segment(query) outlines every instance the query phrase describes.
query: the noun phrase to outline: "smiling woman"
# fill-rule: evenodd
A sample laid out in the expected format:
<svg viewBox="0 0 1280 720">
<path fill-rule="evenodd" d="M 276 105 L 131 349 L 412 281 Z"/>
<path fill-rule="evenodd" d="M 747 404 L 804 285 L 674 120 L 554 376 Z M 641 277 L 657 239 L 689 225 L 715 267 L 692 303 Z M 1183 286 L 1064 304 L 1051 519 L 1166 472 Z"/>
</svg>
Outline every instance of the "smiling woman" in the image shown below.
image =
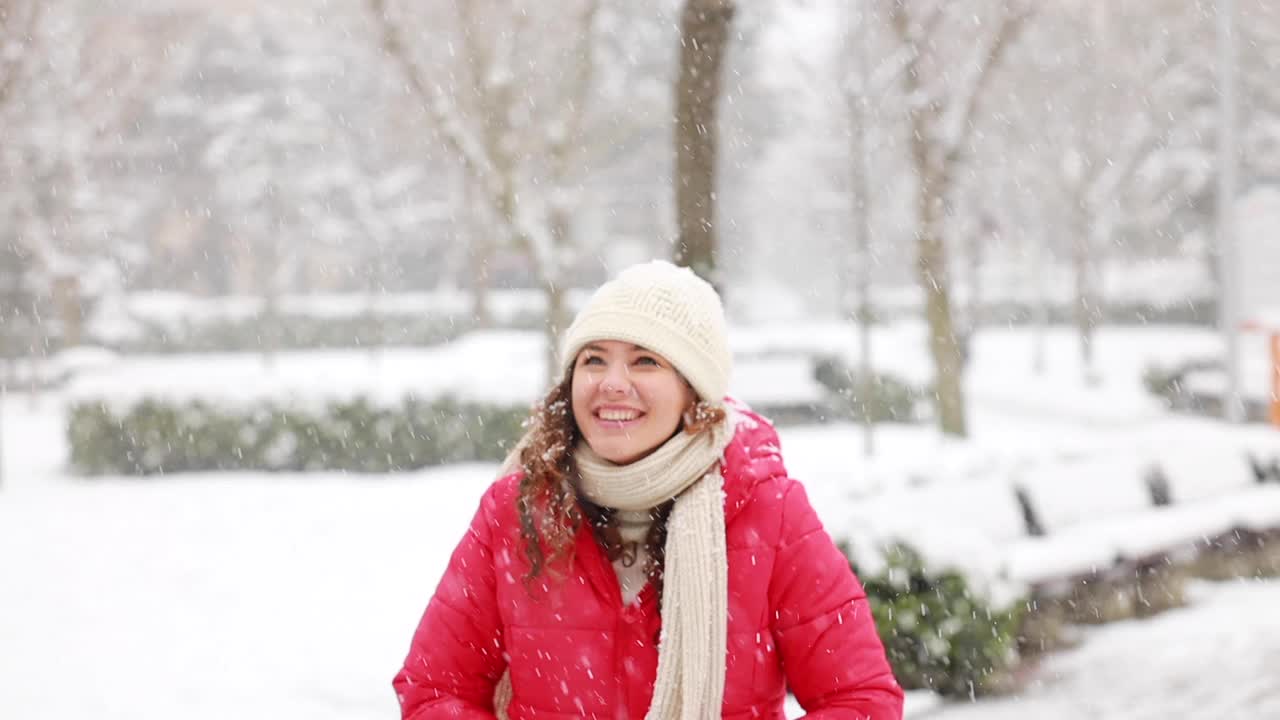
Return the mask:
<svg viewBox="0 0 1280 720">
<path fill-rule="evenodd" d="M 548 392 L 501 475 L 486 494 L 418 626 L 406 662 L 394 682 L 405 719 L 592 717 L 702 720 L 710 717 L 782 719 L 788 687 L 807 711 L 831 718 L 900 719 L 903 694 L 889 669 L 863 589 L 824 530 L 799 483 L 787 476 L 772 425 L 726 395 L 731 363 L 721 302 L 714 289 L 687 269 L 655 261 L 630 268 L 597 290 L 562 339 L 563 380 Z"/>
<path fill-rule="evenodd" d="M 604 459 L 617 464 L 628 464 L 643 457 L 671 438 L 680 427 L 684 413 L 695 405 L 696 396 L 691 386 L 666 359 L 638 345 L 611 340 L 601 340 L 587 345 L 578 355 L 572 376 L 572 408 L 579 430 L 590 447 Z"/>
</svg>

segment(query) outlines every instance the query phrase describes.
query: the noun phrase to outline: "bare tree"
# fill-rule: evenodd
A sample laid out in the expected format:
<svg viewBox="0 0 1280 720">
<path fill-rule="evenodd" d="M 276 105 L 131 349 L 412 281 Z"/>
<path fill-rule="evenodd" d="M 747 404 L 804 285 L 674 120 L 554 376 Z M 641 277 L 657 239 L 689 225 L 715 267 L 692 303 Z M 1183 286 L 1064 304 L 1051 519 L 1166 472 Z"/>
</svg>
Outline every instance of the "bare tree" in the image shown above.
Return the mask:
<svg viewBox="0 0 1280 720">
<path fill-rule="evenodd" d="M 3 0 L 0 9 L 0 182 L 0 234 L 5 242 L 18 245 L 31 260 L 26 266 L 42 309 L 38 322 L 33 323 L 27 345 L 33 364 L 51 348 L 79 343 L 87 298 L 119 289 L 123 264 L 144 262 L 134 238 L 117 232 L 138 211 L 141 201 L 117 186 L 116 161 L 126 145 L 120 134 L 133 120 L 145 91 L 162 80 L 176 63 L 176 58 L 159 59 L 164 50 L 140 41 L 137 26 L 103 12 L 93 12 L 78 3 Z"/>
<path fill-rule="evenodd" d="M 846 80 L 844 84 L 845 108 L 850 124 L 850 144 L 849 161 L 850 197 L 853 219 L 854 248 L 849 257 L 854 266 L 852 272 L 855 298 L 851 314 L 858 328 L 860 392 L 868 402 L 874 390 L 871 324 L 874 312 L 871 290 L 872 239 L 867 137 L 872 119 L 868 106 L 871 100 L 870 67 L 867 50 L 870 20 L 865 8 L 855 13 L 852 4 L 848 10 L 844 51 Z M 874 413 L 863 412 L 863 452 L 868 456 L 874 454 Z"/>
<path fill-rule="evenodd" d="M 964 436 L 967 432 L 962 374 L 963 363 L 953 315 L 948 265 L 946 215 L 957 167 L 965 152 L 982 96 L 1003 56 L 1022 30 L 1031 12 L 1027 7 L 1010 8 L 1008 3 L 983 3 L 986 16 L 975 16 L 973 8 L 943 2 L 888 0 L 888 20 L 900 49 L 901 77 L 909 127 L 909 152 L 916 177 L 916 271 L 924 295 L 930 353 L 934 361 L 939 424 L 945 434 Z M 978 20 L 977 42 L 972 32 L 954 33 L 954 27 L 971 27 Z"/>
<path fill-rule="evenodd" d="M 359 165 L 357 152 L 313 89 L 323 85 L 332 60 L 292 44 L 281 23 L 261 16 L 230 24 L 225 42 L 210 47 L 198 73 L 224 83 L 228 90 L 202 90 L 200 97 L 176 93 L 168 102 L 190 109 L 188 122 L 199 127 L 206 140 L 200 150 L 201 168 L 213 178 L 218 214 L 232 233 L 239 249 L 243 290 L 261 294 L 258 320 L 263 361 L 271 368 L 285 338 L 281 298 L 301 282 L 307 253 L 299 238 L 309 237 L 313 243 L 334 242 L 358 233 L 375 244 L 387 234 L 370 205 L 373 181 Z M 344 199 L 342 216 L 329 210 Z M 252 84 L 243 84 L 242 78 L 252 78 Z"/>
<path fill-rule="evenodd" d="M 676 102 L 675 148 L 676 156 L 675 189 L 679 235 L 673 258 L 716 284 L 716 175 L 718 131 L 717 108 L 721 93 L 722 71 L 735 5 L 734 0 L 685 0 L 681 21 L 680 68 L 675 90 Z"/>
<path fill-rule="evenodd" d="M 34 54 L 32 48 L 42 4 L 35 0 L 0 0 L 0 211 L 12 214 L 14 205 L 25 206 L 29 202 L 13 141 L 17 133 L 15 117 L 21 104 L 17 99 L 27 77 L 28 64 Z M 35 265 L 30 246 L 19 238 L 6 239 L 0 234 L 0 300 L 5 301 L 0 308 L 0 361 L 4 362 L 4 375 L 0 375 L 0 489 L 4 484 L 4 406 L 14 369 L 11 363 L 23 342 L 23 336 L 33 333 L 26 326 L 37 324 L 39 319 L 34 315 L 34 299 L 31 286 L 31 266 Z"/>
<path fill-rule="evenodd" d="M 366 0 L 380 30 L 382 47 L 398 66 L 426 112 L 432 128 L 462 166 L 471 188 L 483 198 L 501 225 L 503 235 L 528 257 L 546 301 L 546 351 L 548 379 L 555 376 L 556 339 L 569 320 L 566 305 L 567 266 L 575 245 L 571 220 L 579 202 L 587 164 L 586 121 L 595 70 L 595 28 L 600 0 L 584 0 L 565 6 L 476 2 L 446 3 L 447 9 L 435 8 L 431 18 L 446 32 L 450 46 L 457 48 L 461 63 L 437 56 L 432 64 L 426 44 L 441 39 L 439 34 L 413 32 L 408 10 L 398 10 L 390 0 Z M 563 30 L 565 12 L 570 13 L 569 31 Z M 412 16 L 421 19 L 423 8 Z"/>
<path fill-rule="evenodd" d="M 1081 363 L 1085 381 L 1091 385 L 1099 380 L 1094 350 L 1096 327 L 1102 313 L 1103 300 L 1097 287 L 1096 258 L 1107 250 L 1132 207 L 1123 203 L 1124 191 L 1130 188 L 1144 162 L 1164 144 L 1167 123 L 1158 101 L 1164 86 L 1179 79 L 1181 68 L 1168 35 L 1144 33 L 1145 44 L 1114 37 L 1127 22 L 1118 22 L 1113 14 L 1126 14 L 1125 20 L 1133 21 L 1132 8 L 1124 4 L 1094 5 L 1088 17 L 1076 18 L 1081 37 L 1086 38 L 1074 63 L 1059 80 L 1059 87 L 1072 95 L 1067 105 L 1059 170 L 1061 187 L 1072 213 L 1067 230 L 1070 234 L 1070 254 L 1075 282 L 1074 316 L 1080 342 Z M 1149 7 L 1142 10 L 1150 20 Z M 1118 39 L 1126 49 L 1115 47 Z"/>
<path fill-rule="evenodd" d="M 0 187 L 28 224 L 16 228 L 42 265 L 79 266 L 101 259 L 122 256 L 137 259 L 136 246 L 127 235 L 113 233 L 138 212 L 142 201 L 118 186 L 120 171 L 137 149 L 127 136 L 151 94 L 183 68 L 186 53 L 156 43 L 145 20 L 86 10 L 85 6 L 71 2 L 42 2 L 29 14 L 19 39 L 1 40 L 0 63 L 17 55 L 19 72 L 12 75 L 13 63 L 2 72 L 5 101 L 0 102 L 0 122 L 4 130 L 0 150 L 7 168 L 27 181 Z M 21 16 L 9 14 L 10 23 Z"/>
</svg>

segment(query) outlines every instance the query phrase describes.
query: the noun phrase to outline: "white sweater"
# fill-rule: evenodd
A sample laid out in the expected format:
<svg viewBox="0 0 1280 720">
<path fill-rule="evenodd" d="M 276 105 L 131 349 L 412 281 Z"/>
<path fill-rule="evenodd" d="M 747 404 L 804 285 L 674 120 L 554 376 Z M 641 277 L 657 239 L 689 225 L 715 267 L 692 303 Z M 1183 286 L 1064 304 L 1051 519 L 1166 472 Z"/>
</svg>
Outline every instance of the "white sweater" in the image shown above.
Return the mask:
<svg viewBox="0 0 1280 720">
<path fill-rule="evenodd" d="M 613 561 L 613 566 L 618 579 L 624 607 L 634 602 L 648 581 L 647 572 L 650 557 L 645 546 L 645 540 L 649 532 L 652 521 L 649 511 L 626 511 L 618 510 L 614 517 L 623 543 L 637 542 L 637 550 L 635 562 L 629 567 L 625 566 L 621 557 Z"/>
</svg>

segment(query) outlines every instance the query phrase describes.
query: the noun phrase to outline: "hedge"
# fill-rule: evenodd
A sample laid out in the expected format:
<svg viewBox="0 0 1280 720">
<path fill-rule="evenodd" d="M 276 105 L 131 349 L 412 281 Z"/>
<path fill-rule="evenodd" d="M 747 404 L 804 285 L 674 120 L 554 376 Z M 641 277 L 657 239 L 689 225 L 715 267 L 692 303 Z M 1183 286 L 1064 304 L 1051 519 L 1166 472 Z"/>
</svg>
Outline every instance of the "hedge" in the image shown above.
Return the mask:
<svg viewBox="0 0 1280 720">
<path fill-rule="evenodd" d="M 85 475 L 123 474 L 134 475 L 205 471 L 345 471 L 371 473 L 402 471 L 446 463 L 501 460 L 520 433 L 530 407 L 520 404 L 494 405 L 460 401 L 450 396 L 428 400 L 409 396 L 398 405 L 386 406 L 358 398 L 310 408 L 268 400 L 242 409 L 200 399 L 173 401 L 144 398 L 125 408 L 87 398 L 71 406 L 67 431 L 73 468 Z M 865 393 L 838 384 L 841 375 L 831 365 L 818 367 L 819 376 L 837 383 L 820 402 L 754 408 L 779 425 L 858 419 L 869 413 L 876 422 L 917 420 L 922 391 L 889 377 L 876 376 Z"/>
<path fill-rule="evenodd" d="M 112 474 L 149 475 L 174 472 L 251 470 L 299 472 L 325 470 L 376 473 L 410 470 L 445 463 L 501 460 L 518 436 L 530 409 L 524 406 L 485 406 L 445 397 L 428 401 L 408 398 L 397 407 L 375 406 L 363 398 L 331 403 L 315 412 L 268 404 L 253 409 L 231 410 L 200 401 L 171 404 L 149 398 L 118 414 L 101 403 L 83 403 L 72 407 L 67 430 L 73 468 L 86 475 Z"/>
<path fill-rule="evenodd" d="M 1143 371 L 1142 380 L 1147 392 L 1161 399 L 1172 410 L 1214 417 L 1223 417 L 1223 393 L 1193 391 L 1186 386 L 1187 376 L 1198 372 L 1213 372 L 1226 374 L 1222 360 L 1210 358 L 1194 358 L 1171 365 L 1156 363 L 1148 364 Z M 1244 419 L 1248 422 L 1268 422 L 1270 410 L 1269 398 L 1247 396 L 1241 399 L 1244 407 Z"/>
<path fill-rule="evenodd" d="M 920 407 L 926 400 L 926 393 L 924 389 L 884 373 L 874 373 L 869 377 L 863 377 L 859 371 L 852 370 L 838 356 L 825 356 L 815 360 L 813 375 L 815 380 L 827 389 L 829 412 L 837 419 L 879 422 L 913 422 L 921 419 Z"/>
</svg>

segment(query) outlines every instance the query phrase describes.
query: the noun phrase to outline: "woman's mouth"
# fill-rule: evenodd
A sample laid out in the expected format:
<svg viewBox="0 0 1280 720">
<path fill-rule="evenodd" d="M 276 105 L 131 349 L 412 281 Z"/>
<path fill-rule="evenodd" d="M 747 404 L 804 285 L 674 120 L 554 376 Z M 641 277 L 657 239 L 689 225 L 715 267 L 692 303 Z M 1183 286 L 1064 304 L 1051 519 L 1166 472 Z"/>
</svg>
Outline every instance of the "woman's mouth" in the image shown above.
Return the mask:
<svg viewBox="0 0 1280 720">
<path fill-rule="evenodd" d="M 594 415 L 597 420 L 606 427 L 614 429 L 622 429 L 632 426 L 637 423 L 644 417 L 644 413 L 635 409 L 612 408 L 602 408 L 595 411 Z"/>
</svg>

